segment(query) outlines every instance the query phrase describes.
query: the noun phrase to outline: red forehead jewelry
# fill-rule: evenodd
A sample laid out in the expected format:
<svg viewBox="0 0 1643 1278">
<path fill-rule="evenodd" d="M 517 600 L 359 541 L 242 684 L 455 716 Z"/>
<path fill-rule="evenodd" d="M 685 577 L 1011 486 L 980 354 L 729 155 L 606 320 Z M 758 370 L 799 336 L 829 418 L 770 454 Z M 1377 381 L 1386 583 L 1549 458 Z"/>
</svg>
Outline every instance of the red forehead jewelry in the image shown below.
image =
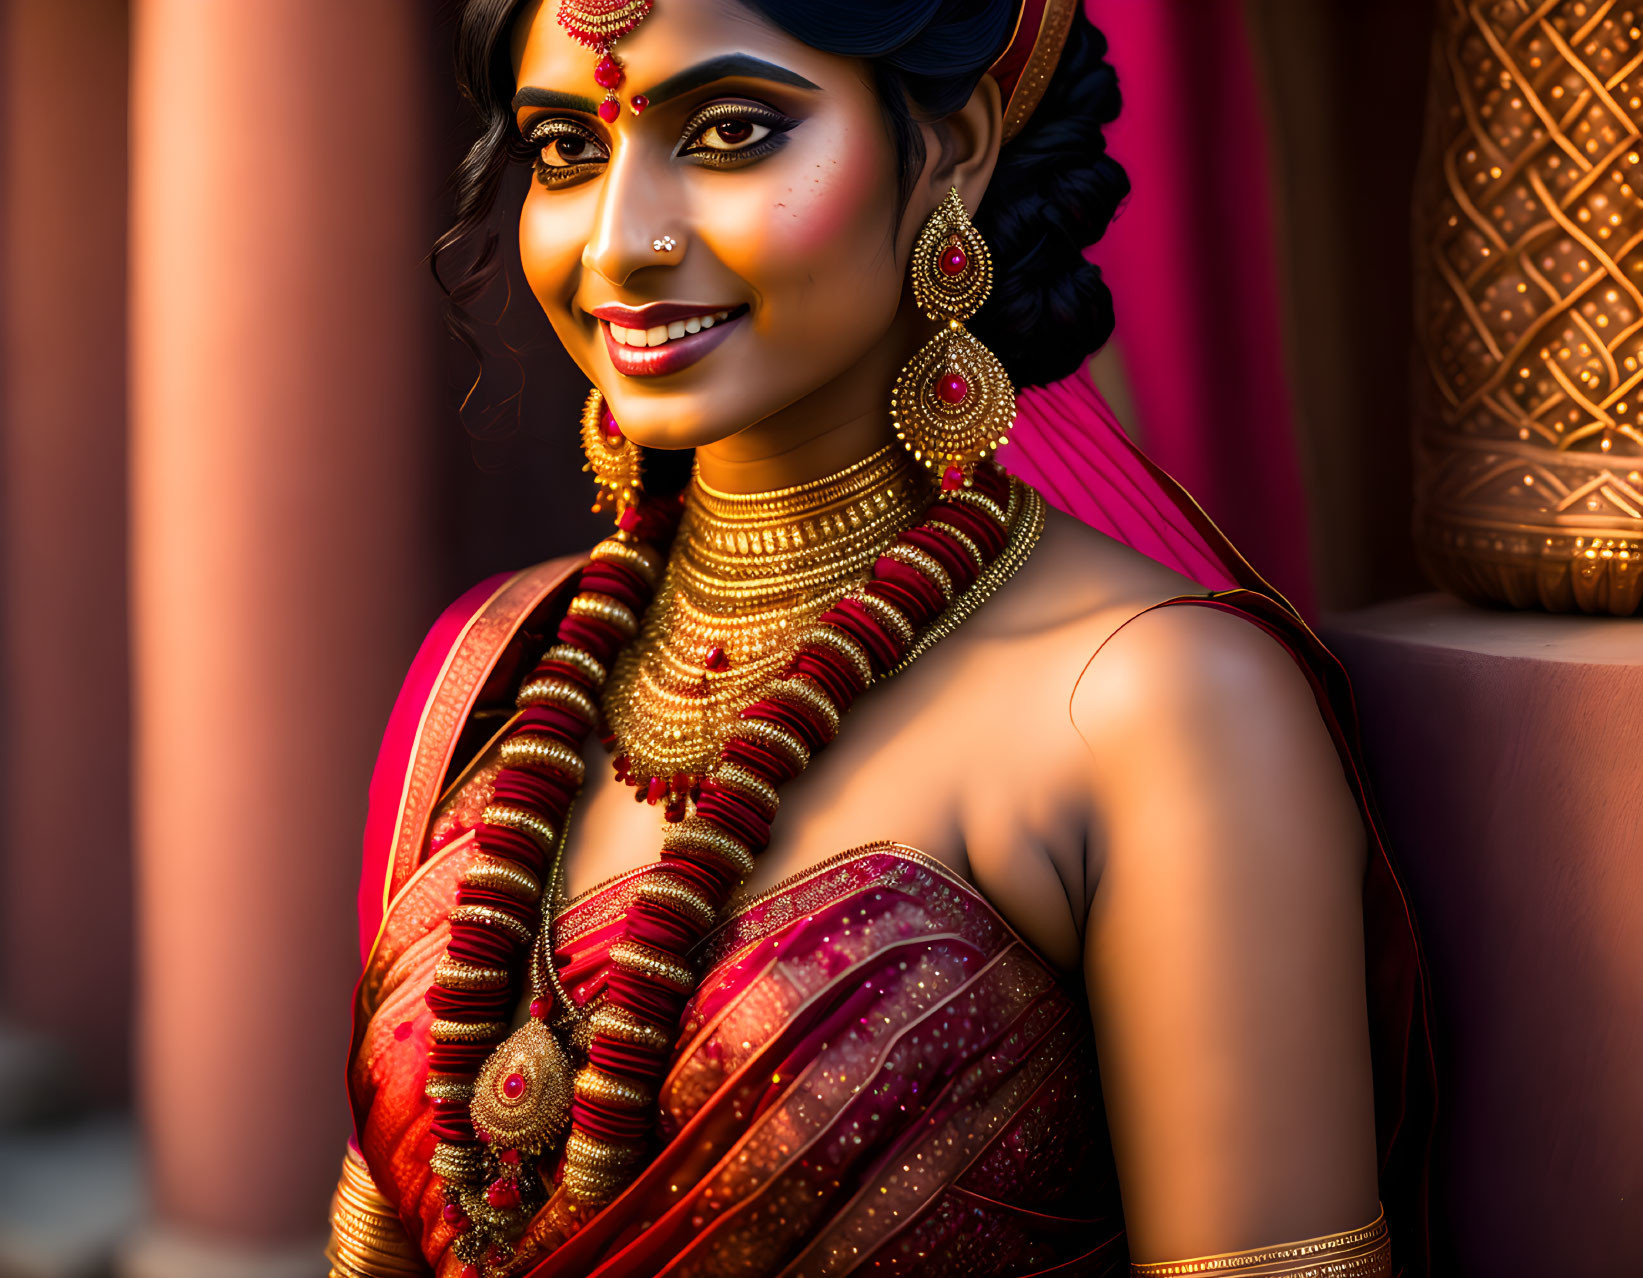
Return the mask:
<svg viewBox="0 0 1643 1278">
<path fill-rule="evenodd" d="M 594 79 L 607 91 L 598 108 L 599 116 L 608 123 L 614 121 L 620 111 L 620 100 L 616 91 L 624 79 L 623 67 L 610 50 L 614 42 L 632 32 L 651 10 L 652 0 L 559 0 L 558 21 L 573 38 L 601 55 L 594 71 Z M 631 105 L 636 114 L 644 108 L 643 95 L 634 98 Z"/>
</svg>

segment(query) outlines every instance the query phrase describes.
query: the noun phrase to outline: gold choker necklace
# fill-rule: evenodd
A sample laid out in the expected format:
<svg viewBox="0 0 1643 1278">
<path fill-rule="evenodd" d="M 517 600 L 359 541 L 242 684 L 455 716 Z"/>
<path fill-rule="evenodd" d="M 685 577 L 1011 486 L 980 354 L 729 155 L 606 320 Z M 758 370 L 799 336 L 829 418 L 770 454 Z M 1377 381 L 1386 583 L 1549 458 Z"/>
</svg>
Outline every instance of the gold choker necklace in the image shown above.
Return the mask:
<svg viewBox="0 0 1643 1278">
<path fill-rule="evenodd" d="M 934 496 L 933 486 L 903 448 L 891 444 L 838 473 L 801 485 L 759 494 L 730 494 L 711 489 L 694 476 L 664 577 L 636 638 L 618 656 L 607 682 L 604 709 L 615 743 L 619 771 L 652 802 L 669 797 L 675 805 L 716 760 L 741 711 L 756 701 L 792 657 L 800 634 L 853 587 L 863 582 L 888 543 L 917 520 Z"/>
</svg>

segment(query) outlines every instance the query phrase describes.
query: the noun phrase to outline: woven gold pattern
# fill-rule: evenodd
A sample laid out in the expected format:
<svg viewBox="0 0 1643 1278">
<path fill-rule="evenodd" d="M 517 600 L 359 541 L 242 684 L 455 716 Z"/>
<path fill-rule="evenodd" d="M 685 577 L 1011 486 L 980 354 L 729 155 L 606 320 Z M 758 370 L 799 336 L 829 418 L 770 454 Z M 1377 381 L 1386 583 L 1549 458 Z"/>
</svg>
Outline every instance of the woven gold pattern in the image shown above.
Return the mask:
<svg viewBox="0 0 1643 1278">
<path fill-rule="evenodd" d="M 716 781 L 721 785 L 734 790 L 752 799 L 760 807 L 767 818 L 773 818 L 779 807 L 780 797 L 776 787 L 741 765 L 732 763 L 721 765 L 714 775 Z M 774 694 L 781 684 L 772 685 L 770 691 Z"/>
<path fill-rule="evenodd" d="M 1643 246 L 1643 12 L 1580 0 L 1441 6 L 1416 201 L 1417 311 L 1425 365 L 1418 406 L 1416 539 L 1427 567 L 1445 587 L 1477 601 L 1627 615 L 1643 606 Z"/>
<path fill-rule="evenodd" d="M 629 1011 L 613 1005 L 605 1005 L 591 1016 L 591 1031 L 658 1052 L 667 1051 L 672 1045 L 672 1035 L 662 1026 L 646 1021 Z"/>
<path fill-rule="evenodd" d="M 471 1183 L 479 1178 L 483 1170 L 483 1149 L 477 1145 L 460 1145 L 441 1141 L 436 1144 L 430 1159 L 430 1170 L 436 1175 L 454 1184 Z"/>
<path fill-rule="evenodd" d="M 886 553 L 889 558 L 916 568 L 932 579 L 938 588 L 944 600 L 950 601 L 954 590 L 954 584 L 948 571 L 934 555 L 920 547 L 909 544 L 898 543 L 890 547 Z"/>
<path fill-rule="evenodd" d="M 593 1066 L 586 1066 L 577 1072 L 574 1083 L 576 1094 L 586 1100 L 597 1101 L 634 1108 L 644 1108 L 654 1101 L 649 1090 L 630 1080 L 607 1073 Z"/>
<path fill-rule="evenodd" d="M 616 628 L 624 639 L 631 639 L 638 629 L 638 621 L 631 609 L 615 598 L 595 592 L 584 591 L 573 598 L 568 610 L 571 615 L 607 622 Z"/>
<path fill-rule="evenodd" d="M 718 761 L 724 741 L 742 730 L 739 713 L 759 698 L 791 658 L 808 626 L 848 591 L 866 580 L 876 559 L 929 505 L 934 489 L 901 450 L 891 444 L 834 476 L 766 494 L 722 493 L 696 479 L 689 488 L 681 526 L 656 597 L 647 610 L 640 635 L 617 656 L 603 702 L 609 724 L 638 781 L 704 776 Z"/>
<path fill-rule="evenodd" d="M 595 560 L 623 563 L 637 572 L 649 586 L 654 587 L 661 573 L 661 564 L 656 554 L 651 548 L 623 540 L 620 536 L 613 536 L 602 541 L 595 546 L 589 557 Z M 595 682 L 602 682 L 602 676 Z"/>
<path fill-rule="evenodd" d="M 361 1155 L 350 1146 L 344 1157 L 342 1173 L 331 1204 L 331 1236 L 325 1252 L 331 1278 L 409 1278 L 427 1272 L 422 1257 L 411 1242 L 391 1204 L 377 1190 Z"/>
<path fill-rule="evenodd" d="M 773 682 L 765 691 L 765 699 L 806 709 L 815 714 L 826 727 L 829 737 L 836 735 L 841 725 L 840 711 L 827 694 L 808 677 L 798 676 Z M 745 770 L 740 770 L 744 776 L 751 777 Z M 722 781 L 723 768 L 719 774 Z M 775 805 L 770 804 L 772 812 Z"/>
<path fill-rule="evenodd" d="M 530 810 L 506 804 L 492 803 L 483 808 L 481 819 L 487 824 L 510 828 L 526 835 L 536 842 L 543 852 L 551 855 L 555 843 L 556 833 L 551 823 L 545 818 Z"/>
<path fill-rule="evenodd" d="M 1393 1273 L 1388 1232 L 1383 1211 L 1369 1225 L 1341 1233 L 1273 1246 L 1177 1261 L 1131 1264 L 1131 1278 L 1185 1278 L 1196 1275 L 1212 1275 L 1245 1278 L 1388 1278 Z"/>
<path fill-rule="evenodd" d="M 449 916 L 452 923 L 474 923 L 494 928 L 511 937 L 520 944 L 527 944 L 531 938 L 531 931 L 524 923 L 498 909 L 483 904 L 468 904 L 453 909 Z"/>
<path fill-rule="evenodd" d="M 479 1042 L 496 1037 L 506 1030 L 506 1023 L 501 1021 L 463 1021 L 451 1019 L 436 1019 L 431 1023 L 430 1036 L 435 1043 L 456 1043 Z"/>
<path fill-rule="evenodd" d="M 557 661 L 577 668 L 584 673 L 593 687 L 597 688 L 603 684 L 608 673 L 598 660 L 584 650 L 569 644 L 554 644 L 543 653 L 541 661 Z"/>
</svg>

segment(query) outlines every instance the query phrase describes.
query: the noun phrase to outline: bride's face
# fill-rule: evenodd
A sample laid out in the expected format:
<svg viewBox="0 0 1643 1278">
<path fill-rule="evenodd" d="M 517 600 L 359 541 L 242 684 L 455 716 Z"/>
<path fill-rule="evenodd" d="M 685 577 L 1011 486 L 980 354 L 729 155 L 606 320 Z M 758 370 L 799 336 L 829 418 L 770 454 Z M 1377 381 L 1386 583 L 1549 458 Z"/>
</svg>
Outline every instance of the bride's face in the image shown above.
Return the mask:
<svg viewBox="0 0 1643 1278">
<path fill-rule="evenodd" d="M 614 50 L 624 67 L 618 118 L 607 123 L 596 111 L 605 90 L 593 78 L 598 55 L 571 38 L 557 20 L 558 0 L 541 0 L 525 9 L 514 34 L 517 124 L 537 158 L 520 222 L 520 247 L 528 283 L 569 353 L 602 392 L 627 436 L 650 448 L 688 448 L 718 441 L 786 407 L 851 370 L 882 342 L 896 321 L 916 219 L 897 220 L 897 162 L 878 99 L 860 63 L 813 50 L 732 0 L 663 0 Z M 630 107 L 638 94 L 649 100 L 638 115 Z"/>
</svg>

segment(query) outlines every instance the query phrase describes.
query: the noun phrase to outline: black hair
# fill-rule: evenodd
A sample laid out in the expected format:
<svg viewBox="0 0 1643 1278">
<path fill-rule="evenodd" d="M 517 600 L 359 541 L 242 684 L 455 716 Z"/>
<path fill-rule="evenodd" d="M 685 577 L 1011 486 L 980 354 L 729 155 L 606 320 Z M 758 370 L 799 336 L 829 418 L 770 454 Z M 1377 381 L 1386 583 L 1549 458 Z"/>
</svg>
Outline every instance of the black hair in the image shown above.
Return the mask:
<svg viewBox="0 0 1643 1278">
<path fill-rule="evenodd" d="M 968 326 L 995 353 L 1019 387 L 1048 383 L 1074 372 L 1110 335 L 1114 322 L 1111 296 L 1097 268 L 1083 259 L 1083 248 L 1099 239 L 1130 188 L 1124 171 L 1106 152 L 1104 127 L 1116 117 L 1121 99 L 1103 35 L 1083 16 L 1079 5 L 1062 55 L 1040 103 L 1019 134 L 1006 143 L 974 221 L 993 253 L 995 291 Z M 868 63 L 897 155 L 903 205 L 924 162 L 924 149 L 916 120 L 940 118 L 964 105 L 1014 28 L 1017 0 L 741 0 L 810 47 Z M 459 88 L 481 116 L 482 130 L 452 176 L 456 218 L 433 248 L 433 270 L 449 298 L 448 324 L 477 357 L 481 351 L 469 307 L 498 273 L 497 231 L 486 224 L 509 164 L 530 156 L 515 127 L 510 101 L 514 88 L 508 34 L 521 0 L 467 0 L 458 21 L 456 59 Z M 440 260 L 456 250 L 465 258 L 449 282 L 440 271 Z"/>
</svg>

